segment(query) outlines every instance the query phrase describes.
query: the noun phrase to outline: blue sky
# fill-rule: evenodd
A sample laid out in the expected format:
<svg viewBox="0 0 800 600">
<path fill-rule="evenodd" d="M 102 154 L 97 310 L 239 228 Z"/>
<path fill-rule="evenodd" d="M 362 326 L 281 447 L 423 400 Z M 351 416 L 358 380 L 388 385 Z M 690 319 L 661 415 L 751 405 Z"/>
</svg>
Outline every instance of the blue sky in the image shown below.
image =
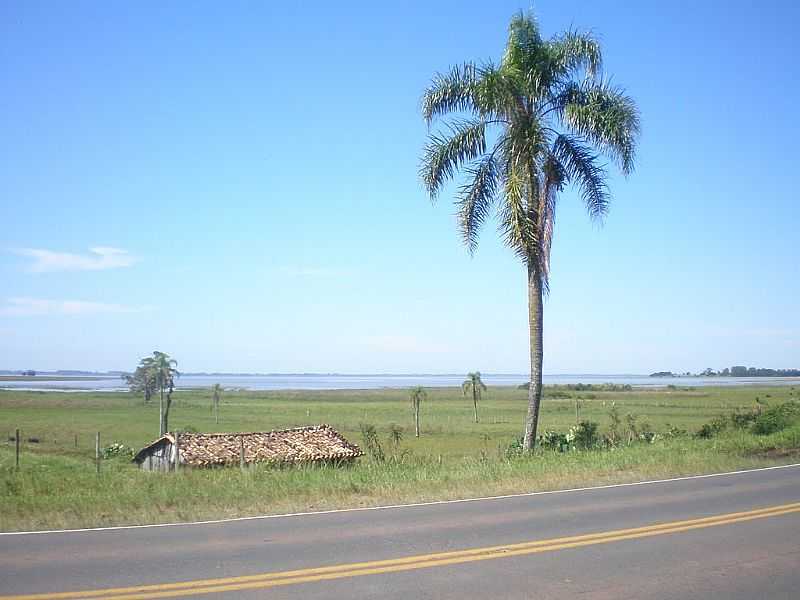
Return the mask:
<svg viewBox="0 0 800 600">
<path fill-rule="evenodd" d="M 514 2 L 326 3 L 199 3 L 49 2 L 3 2 L 0 11 L 0 368 L 127 369 L 155 348 L 172 353 L 183 370 L 286 372 L 523 372 L 528 369 L 525 271 L 489 225 L 473 259 L 460 244 L 448 195 L 432 207 L 416 174 L 427 131 L 419 112 L 419 97 L 434 73 L 458 62 L 501 57 L 509 17 L 523 5 Z M 613 204 L 605 226 L 591 225 L 574 191 L 566 191 L 559 205 L 550 296 L 545 305 L 545 373 L 637 373 L 663 369 L 692 370 L 736 364 L 800 367 L 800 205 L 796 190 L 800 45 L 794 28 L 800 13 L 794 3 L 560 2 L 533 3 L 546 36 L 567 28 L 592 29 L 603 42 L 606 71 L 639 102 L 643 124 L 637 169 L 630 178 L 611 177 Z"/>
</svg>

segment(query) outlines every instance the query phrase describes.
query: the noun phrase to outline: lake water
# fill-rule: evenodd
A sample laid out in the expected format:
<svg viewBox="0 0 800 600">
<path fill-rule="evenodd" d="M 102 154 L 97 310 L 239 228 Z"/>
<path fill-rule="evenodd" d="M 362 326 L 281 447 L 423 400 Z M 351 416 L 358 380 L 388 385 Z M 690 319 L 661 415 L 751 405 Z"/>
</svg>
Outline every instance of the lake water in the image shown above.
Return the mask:
<svg viewBox="0 0 800 600">
<path fill-rule="evenodd" d="M 378 375 L 326 375 L 292 374 L 288 375 L 222 375 L 218 376 L 188 375 L 180 377 L 177 381 L 177 389 L 205 388 L 217 383 L 228 389 L 267 390 L 298 389 L 302 390 L 408 388 L 419 385 L 430 387 L 460 386 L 464 379 L 464 374 Z M 546 385 L 563 384 L 600 384 L 604 383 L 627 384 L 638 387 L 664 387 L 668 385 L 697 387 L 708 386 L 752 385 L 800 385 L 800 378 L 773 378 L 689 377 L 655 378 L 644 375 L 618 374 L 564 374 L 560 375 L 544 375 L 543 380 Z M 0 381 L 0 389 L 12 389 L 46 391 L 128 391 L 121 379 L 115 376 L 92 381 L 68 379 L 47 381 Z M 489 386 L 514 386 L 527 382 L 529 378 L 523 374 L 483 374 L 483 380 Z"/>
</svg>

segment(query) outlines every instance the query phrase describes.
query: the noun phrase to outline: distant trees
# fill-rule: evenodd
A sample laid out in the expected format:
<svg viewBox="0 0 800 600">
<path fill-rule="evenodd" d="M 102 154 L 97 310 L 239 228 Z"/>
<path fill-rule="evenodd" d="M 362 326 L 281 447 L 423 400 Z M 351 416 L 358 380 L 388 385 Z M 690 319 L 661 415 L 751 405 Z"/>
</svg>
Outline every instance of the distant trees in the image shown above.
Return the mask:
<svg viewBox="0 0 800 600">
<path fill-rule="evenodd" d="M 482 382 L 480 371 L 467 373 L 467 379 L 462 384 L 462 391 L 464 396 L 471 392 L 473 400 L 474 410 L 474 419 L 475 423 L 479 423 L 478 412 L 478 403 L 481 397 L 481 391 L 486 391 L 487 389 L 486 385 Z"/>
<path fill-rule="evenodd" d="M 759 368 L 739 366 L 734 366 L 730 368 L 730 376 L 737 377 L 800 377 L 800 369 L 779 369 Z"/>
<path fill-rule="evenodd" d="M 221 386 L 218 382 L 212 386 L 212 406 L 215 418 L 215 424 L 219 424 L 219 405 L 223 388 Z"/>
<path fill-rule="evenodd" d="M 144 397 L 144 402 L 149 403 L 153 394 L 157 391 L 157 385 L 154 371 L 140 364 L 136 369 L 133 374 L 128 374 L 121 376 L 132 393 L 137 394 L 142 394 Z"/>
<path fill-rule="evenodd" d="M 419 424 L 420 406 L 421 402 L 427 400 L 427 394 L 425 390 L 422 386 L 417 386 L 411 390 L 410 397 L 415 426 L 415 435 L 418 439 L 420 435 L 420 428 Z"/>
<path fill-rule="evenodd" d="M 677 376 L 696 377 L 800 377 L 800 369 L 779 369 L 757 368 L 742 366 L 733 366 L 719 371 L 709 368 L 695 374 L 688 372 L 683 373 Z M 650 377 L 672 377 L 676 376 L 673 372 L 666 371 L 651 373 Z"/>
</svg>

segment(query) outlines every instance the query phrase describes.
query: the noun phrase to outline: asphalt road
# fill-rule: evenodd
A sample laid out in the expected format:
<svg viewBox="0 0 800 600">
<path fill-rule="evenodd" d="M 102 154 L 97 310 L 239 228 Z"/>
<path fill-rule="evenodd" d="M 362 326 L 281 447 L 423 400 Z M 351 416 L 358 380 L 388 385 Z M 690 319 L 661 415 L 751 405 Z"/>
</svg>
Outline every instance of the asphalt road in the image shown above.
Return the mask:
<svg viewBox="0 0 800 600">
<path fill-rule="evenodd" d="M 39 600 L 86 598 L 137 600 L 166 597 L 319 599 L 324 598 L 455 599 L 606 598 L 800 599 L 800 466 L 791 467 L 656 483 L 472 501 L 173 526 L 14 535 L 0 535 L 0 598 L 34 594 Z"/>
</svg>

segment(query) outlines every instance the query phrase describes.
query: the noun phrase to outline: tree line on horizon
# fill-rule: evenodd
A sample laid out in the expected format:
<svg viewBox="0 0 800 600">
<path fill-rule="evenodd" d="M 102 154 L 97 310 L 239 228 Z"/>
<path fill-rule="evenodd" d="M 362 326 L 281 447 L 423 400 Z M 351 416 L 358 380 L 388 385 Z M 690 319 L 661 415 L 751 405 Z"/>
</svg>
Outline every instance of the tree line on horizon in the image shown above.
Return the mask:
<svg viewBox="0 0 800 600">
<path fill-rule="evenodd" d="M 671 371 L 663 371 L 652 373 L 649 377 L 671 377 L 686 376 L 693 377 L 697 376 L 702 377 L 800 377 L 800 369 L 780 369 L 758 368 L 742 366 L 733 366 L 716 371 L 710 367 L 701 372 L 694 374 L 689 372 L 683 373 L 675 373 Z"/>
</svg>

